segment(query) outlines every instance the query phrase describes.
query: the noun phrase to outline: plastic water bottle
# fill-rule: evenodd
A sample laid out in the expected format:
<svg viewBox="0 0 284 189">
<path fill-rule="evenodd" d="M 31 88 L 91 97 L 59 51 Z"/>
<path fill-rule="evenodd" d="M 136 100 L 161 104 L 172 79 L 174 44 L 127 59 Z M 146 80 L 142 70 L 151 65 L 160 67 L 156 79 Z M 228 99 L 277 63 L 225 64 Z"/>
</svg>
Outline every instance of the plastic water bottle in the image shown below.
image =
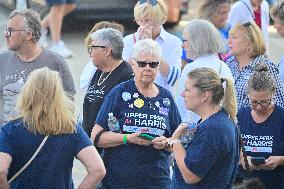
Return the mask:
<svg viewBox="0 0 284 189">
<path fill-rule="evenodd" d="M 16 9 L 19 10 L 27 9 L 28 7 L 28 5 L 27 0 L 16 0 Z"/>
<path fill-rule="evenodd" d="M 191 115 L 189 115 L 188 120 L 183 120 L 183 122 L 181 124 L 185 125 L 186 127 L 183 132 L 181 136 L 181 141 L 182 145 L 186 148 L 191 140 L 193 139 L 197 126 L 197 124 L 194 120 L 193 116 Z"/>
<path fill-rule="evenodd" d="M 120 132 L 120 128 L 119 121 L 115 118 L 117 117 L 113 116 L 113 113 L 109 113 L 108 116 L 109 116 L 108 119 L 108 126 L 110 130 L 110 131 L 115 132 Z"/>
</svg>

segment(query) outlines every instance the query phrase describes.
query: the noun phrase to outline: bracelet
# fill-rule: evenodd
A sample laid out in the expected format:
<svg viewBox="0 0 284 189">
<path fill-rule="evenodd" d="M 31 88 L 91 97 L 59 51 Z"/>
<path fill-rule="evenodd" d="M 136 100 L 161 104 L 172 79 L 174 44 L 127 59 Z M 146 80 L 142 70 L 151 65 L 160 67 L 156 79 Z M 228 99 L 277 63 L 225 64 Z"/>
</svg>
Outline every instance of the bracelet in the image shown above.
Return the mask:
<svg viewBox="0 0 284 189">
<path fill-rule="evenodd" d="M 127 134 L 124 134 L 123 139 L 123 144 L 126 145 L 127 143 Z"/>
</svg>

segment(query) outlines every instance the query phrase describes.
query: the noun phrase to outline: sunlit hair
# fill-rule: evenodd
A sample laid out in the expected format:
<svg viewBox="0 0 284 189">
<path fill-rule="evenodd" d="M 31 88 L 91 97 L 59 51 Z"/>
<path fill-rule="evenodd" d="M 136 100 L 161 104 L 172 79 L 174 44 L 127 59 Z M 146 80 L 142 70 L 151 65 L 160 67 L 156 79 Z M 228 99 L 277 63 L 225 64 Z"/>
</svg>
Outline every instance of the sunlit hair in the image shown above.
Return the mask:
<svg viewBox="0 0 284 189">
<path fill-rule="evenodd" d="M 230 4 L 233 2 L 230 0 L 205 0 L 201 6 L 199 10 L 199 18 L 202 19 L 211 21 L 212 17 L 219 11 L 221 5 L 226 4 Z"/>
<path fill-rule="evenodd" d="M 115 29 L 111 28 L 102 28 L 104 29 L 96 30 L 98 31 L 92 33 L 91 36 L 92 40 L 95 41 L 100 45 L 104 45 L 111 48 L 112 52 L 111 55 L 113 59 L 118 60 L 122 58 L 122 53 L 124 45 L 123 40 L 123 36 L 121 32 Z"/>
<path fill-rule="evenodd" d="M 124 34 L 124 26 L 120 24 L 115 22 L 102 21 L 97 23 L 96 23 L 93 27 L 89 33 L 86 37 L 85 39 L 85 43 L 88 49 L 92 42 L 91 35 L 91 34 L 96 31 L 104 28 L 111 28 L 115 29 L 119 31 L 123 34 Z"/>
<path fill-rule="evenodd" d="M 280 2 L 276 5 L 271 8 L 270 13 L 271 16 L 274 20 L 276 17 L 280 19 L 280 20 L 284 25 L 284 1 L 283 1 L 281 2 Z"/>
<path fill-rule="evenodd" d="M 211 104 L 214 105 L 220 105 L 223 99 L 223 105 L 224 109 L 228 112 L 232 120 L 236 120 L 236 99 L 233 81 L 227 78 L 223 78 L 224 82 L 226 82 L 226 89 L 224 92 L 224 88 L 220 77 L 218 73 L 212 69 L 210 68 L 198 68 L 193 70 L 188 74 L 189 79 L 191 79 L 195 82 L 194 86 L 198 88 L 201 92 L 210 91 L 212 92 L 212 99 Z"/>
<path fill-rule="evenodd" d="M 272 75 L 270 74 L 268 66 L 264 63 L 259 63 L 255 66 L 253 74 L 249 77 L 247 89 L 248 93 L 253 90 L 254 91 L 258 91 L 258 92 L 263 91 L 267 91 L 271 94 L 269 95 L 274 95 L 274 94 L 276 90 L 276 84 L 274 79 Z"/>
<path fill-rule="evenodd" d="M 184 30 L 186 32 L 187 36 L 185 36 L 185 38 L 189 43 L 189 50 L 188 50 L 191 55 L 191 58 L 195 59 L 201 56 L 213 54 L 216 54 L 223 51 L 224 50 L 224 46 L 223 41 L 218 31 L 214 25 L 208 21 L 196 19 L 191 21 L 190 20 Z"/>
<path fill-rule="evenodd" d="M 146 2 L 147 3 L 140 4 L 139 0 L 135 5 L 134 10 L 134 17 L 136 21 L 145 17 L 146 16 L 152 18 L 155 25 L 161 25 L 165 23 L 167 19 L 167 6 L 164 0 L 157 0 L 157 4 L 155 5 L 154 6 Z"/>
<path fill-rule="evenodd" d="M 161 54 L 161 49 L 157 42 L 151 39 L 142 39 L 144 40 L 139 40 L 138 42 L 134 44 L 133 48 L 133 52 L 132 57 L 135 58 L 138 56 L 146 56 L 148 55 L 156 57 L 159 61 L 160 60 Z"/>
<path fill-rule="evenodd" d="M 237 24 L 231 29 L 229 34 L 230 36 L 234 35 L 238 32 L 240 32 L 243 37 L 250 43 L 252 47 L 248 49 L 248 55 L 252 58 L 254 58 L 261 55 L 264 55 L 266 51 L 265 42 L 262 33 L 260 29 L 256 24 L 255 22 L 247 22 L 249 23 L 241 24 Z"/>
<path fill-rule="evenodd" d="M 32 132 L 36 134 L 48 135 L 69 134 L 76 132 L 75 131 L 74 102 L 65 94 L 60 77 L 58 72 L 50 70 L 50 69 L 46 67 L 44 68 L 38 69 L 32 72 L 28 78 L 19 96 L 17 103 L 17 108 L 27 128 Z"/>
<path fill-rule="evenodd" d="M 10 14 L 9 19 L 11 19 L 16 16 L 21 16 L 25 19 L 25 23 L 22 23 L 25 28 L 26 29 L 31 32 L 32 32 L 32 41 L 34 42 L 38 42 L 41 36 L 42 32 L 41 22 L 40 15 L 36 12 L 31 9 L 27 9 L 19 10 L 16 9 Z"/>
</svg>

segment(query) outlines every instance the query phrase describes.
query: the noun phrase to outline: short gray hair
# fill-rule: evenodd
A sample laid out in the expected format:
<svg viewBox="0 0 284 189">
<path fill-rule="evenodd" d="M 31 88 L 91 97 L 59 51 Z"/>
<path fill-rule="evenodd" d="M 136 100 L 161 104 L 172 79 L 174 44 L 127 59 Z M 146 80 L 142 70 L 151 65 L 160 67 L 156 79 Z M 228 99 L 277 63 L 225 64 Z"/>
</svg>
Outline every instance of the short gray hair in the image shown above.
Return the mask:
<svg viewBox="0 0 284 189">
<path fill-rule="evenodd" d="M 224 50 L 224 46 L 223 41 L 218 31 L 214 25 L 208 21 L 196 19 L 191 21 L 190 20 L 184 30 L 187 34 L 189 36 L 184 36 L 189 42 L 189 51 L 191 55 L 192 55 L 194 59 L 198 57 L 210 54 L 216 54 L 221 52 Z"/>
<path fill-rule="evenodd" d="M 144 40 L 139 40 L 138 42 L 134 44 L 133 48 L 133 52 L 132 57 L 137 57 L 139 55 L 152 55 L 159 59 L 160 61 L 161 55 L 161 49 L 158 43 L 151 39 L 142 39 Z"/>
<path fill-rule="evenodd" d="M 91 35 L 91 39 L 97 42 L 102 44 L 99 45 L 104 45 L 110 47 L 112 50 L 112 58 L 116 60 L 121 59 L 122 57 L 122 53 L 124 45 L 123 40 L 123 36 L 121 32 L 115 29 L 111 28 L 106 28 L 98 30 L 97 31 L 92 33 Z"/>
<path fill-rule="evenodd" d="M 10 19 L 16 16 L 21 16 L 25 19 L 25 23 L 27 28 L 31 33 L 32 31 L 32 41 L 36 43 L 37 42 L 38 42 L 41 36 L 42 32 L 41 22 L 40 15 L 36 12 L 31 9 L 27 9 L 19 10 L 16 9 L 10 14 L 9 19 Z"/>
</svg>

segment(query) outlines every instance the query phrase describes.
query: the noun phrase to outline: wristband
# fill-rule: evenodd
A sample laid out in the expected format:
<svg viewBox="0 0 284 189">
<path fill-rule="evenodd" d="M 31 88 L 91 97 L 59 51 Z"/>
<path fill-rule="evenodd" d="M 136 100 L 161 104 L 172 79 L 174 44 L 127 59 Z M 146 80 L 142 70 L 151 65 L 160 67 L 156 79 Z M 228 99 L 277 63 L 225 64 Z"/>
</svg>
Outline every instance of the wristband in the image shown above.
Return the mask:
<svg viewBox="0 0 284 189">
<path fill-rule="evenodd" d="M 126 133 L 123 137 L 123 144 L 126 145 L 127 143 L 127 135 Z"/>
</svg>

